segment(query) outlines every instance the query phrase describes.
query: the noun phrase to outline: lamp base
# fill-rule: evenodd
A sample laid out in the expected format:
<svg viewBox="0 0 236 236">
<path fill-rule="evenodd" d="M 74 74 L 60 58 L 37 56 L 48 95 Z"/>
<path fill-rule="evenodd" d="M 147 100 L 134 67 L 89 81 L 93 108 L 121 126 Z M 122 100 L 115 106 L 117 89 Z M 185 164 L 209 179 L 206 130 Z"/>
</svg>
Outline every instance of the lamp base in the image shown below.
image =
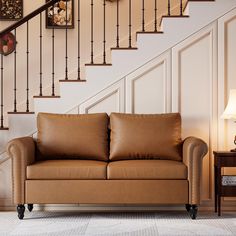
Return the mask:
<svg viewBox="0 0 236 236">
<path fill-rule="evenodd" d="M 230 151 L 232 152 L 236 152 L 236 147 L 235 149 L 231 149 Z"/>
</svg>

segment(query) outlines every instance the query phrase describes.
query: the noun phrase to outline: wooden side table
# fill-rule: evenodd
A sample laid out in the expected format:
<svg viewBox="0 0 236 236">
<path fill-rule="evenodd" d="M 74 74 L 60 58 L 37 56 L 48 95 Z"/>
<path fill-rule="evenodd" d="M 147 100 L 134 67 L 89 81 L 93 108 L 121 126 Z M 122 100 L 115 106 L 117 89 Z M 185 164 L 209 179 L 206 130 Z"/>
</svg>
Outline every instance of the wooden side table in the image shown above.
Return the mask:
<svg viewBox="0 0 236 236">
<path fill-rule="evenodd" d="M 218 209 L 218 216 L 221 216 L 221 197 L 236 197 L 236 186 L 224 186 L 222 185 L 222 181 L 221 168 L 224 167 L 236 167 L 236 152 L 231 152 L 223 151 L 225 152 L 218 151 L 214 151 L 214 166 L 215 186 L 215 211 L 216 213 Z"/>
</svg>

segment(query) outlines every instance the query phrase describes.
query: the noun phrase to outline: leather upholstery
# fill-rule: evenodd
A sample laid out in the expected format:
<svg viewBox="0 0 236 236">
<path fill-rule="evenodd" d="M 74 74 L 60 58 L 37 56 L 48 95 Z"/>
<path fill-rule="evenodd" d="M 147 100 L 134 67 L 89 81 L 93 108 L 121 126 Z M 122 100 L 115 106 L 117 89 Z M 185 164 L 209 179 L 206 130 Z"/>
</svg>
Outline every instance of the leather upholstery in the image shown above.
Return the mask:
<svg viewBox="0 0 236 236">
<path fill-rule="evenodd" d="M 106 114 L 90 116 L 72 116 L 39 114 L 39 137 L 38 144 L 45 160 L 38 161 L 36 157 L 36 144 L 31 137 L 20 138 L 10 141 L 7 148 L 9 155 L 12 159 L 13 175 L 13 198 L 15 204 L 36 203 L 74 203 L 145 204 L 180 204 L 199 204 L 201 195 L 202 159 L 207 152 L 207 146 L 202 140 L 192 137 L 185 139 L 183 143 L 183 160 L 179 162 L 179 146 L 181 146 L 180 133 L 180 114 L 166 115 L 168 126 L 159 127 L 152 119 L 156 118 L 164 123 L 164 115 L 158 116 L 154 115 L 148 116 L 133 115 L 134 117 L 112 114 L 112 136 L 111 159 L 122 159 L 117 161 L 108 162 L 107 153 L 108 144 L 107 133 L 108 120 Z M 176 160 L 155 160 L 157 158 L 170 158 L 174 156 Z M 107 161 L 87 160 L 79 160 L 75 158 L 88 159 L 101 159 Z M 157 141 L 162 137 L 166 139 L 164 143 Z M 167 141 L 171 143 L 172 148 L 167 149 L 165 145 L 170 145 Z M 170 135 L 170 126 L 174 135 Z M 77 137 L 77 132 L 84 137 Z M 122 160 L 128 157 L 132 160 Z M 133 124 L 138 125 L 136 130 Z M 154 160 L 146 160 L 148 158 L 153 158 Z M 156 144 L 159 149 L 154 149 Z M 124 157 L 120 154 L 128 154 Z M 134 160 L 132 159 L 143 159 L 145 160 Z M 144 118 L 146 122 L 141 122 Z M 123 146 L 124 151 L 120 150 Z"/>
<path fill-rule="evenodd" d="M 181 149 L 182 145 L 181 136 L 181 118 L 179 113 L 151 115 L 142 115 L 128 114 L 112 113 L 110 117 L 111 133 L 110 160 L 139 159 L 167 159 L 180 161 L 182 159 L 181 155 L 182 151 Z"/>
<path fill-rule="evenodd" d="M 188 167 L 188 171 L 189 191 L 189 204 L 199 204 L 201 200 L 201 187 L 202 165 L 202 161 L 203 157 L 207 154 L 208 150 L 206 143 L 204 142 L 200 139 L 193 137 L 189 137 L 185 139 L 183 146 L 183 160 L 184 164 Z"/>
<path fill-rule="evenodd" d="M 184 204 L 188 202 L 188 180 L 59 180 L 26 180 L 26 203 L 45 204 L 67 204 L 71 203 L 80 204 Z"/>
<path fill-rule="evenodd" d="M 33 138 L 29 137 L 23 137 L 25 138 L 20 138 L 14 139 L 8 143 L 7 150 L 8 154 L 12 159 L 12 172 L 13 178 L 12 176 L 13 190 L 13 201 L 18 204 L 24 204 L 25 202 L 25 189 L 26 171 L 26 167 L 29 165 L 33 164 L 35 161 L 35 144 Z"/>
<path fill-rule="evenodd" d="M 108 123 L 108 118 L 107 114 L 103 113 L 99 114 L 77 115 L 70 115 L 39 113 L 37 121 L 38 125 L 38 134 L 37 145 L 39 152 L 39 159 L 62 159 L 66 158 L 83 159 L 104 160 L 108 160 L 108 133 L 107 129 Z"/>
<path fill-rule="evenodd" d="M 106 162 L 90 160 L 48 160 L 44 161 L 37 162 L 32 165 L 27 166 L 27 179 L 46 180 L 65 180 L 94 179 L 106 179 L 107 174 L 106 171 L 107 164 Z"/>
<path fill-rule="evenodd" d="M 107 179 L 122 179 L 131 180 L 135 179 L 138 180 L 147 179 L 151 180 L 154 179 L 158 180 L 162 179 L 187 179 L 187 167 L 183 163 L 178 161 L 164 160 L 127 160 L 123 161 L 115 161 L 108 164 L 107 171 Z"/>
</svg>

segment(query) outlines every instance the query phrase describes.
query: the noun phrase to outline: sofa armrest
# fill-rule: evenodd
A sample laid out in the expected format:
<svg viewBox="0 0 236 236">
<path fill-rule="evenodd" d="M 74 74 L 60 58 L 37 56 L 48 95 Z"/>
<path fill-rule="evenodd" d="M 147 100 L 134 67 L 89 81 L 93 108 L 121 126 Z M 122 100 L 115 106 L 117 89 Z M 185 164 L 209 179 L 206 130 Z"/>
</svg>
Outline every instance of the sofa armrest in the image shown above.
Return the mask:
<svg viewBox="0 0 236 236">
<path fill-rule="evenodd" d="M 189 137 L 184 140 L 183 147 L 183 161 L 186 166 L 187 166 L 188 170 L 189 192 L 189 204 L 193 204 L 191 205 L 197 204 L 195 205 L 200 204 L 201 198 L 201 187 L 202 165 L 202 161 L 203 157 L 207 154 L 208 150 L 207 144 L 205 142 L 198 138 L 193 137 Z"/>
<path fill-rule="evenodd" d="M 35 145 L 34 141 L 32 137 L 22 137 L 24 138 L 19 138 L 11 140 L 8 144 L 7 149 L 8 155 L 9 153 L 10 158 L 12 158 L 12 172 L 13 194 L 13 200 L 15 204 L 24 204 L 25 202 L 25 187 L 26 173 L 26 169 L 27 165 L 34 163 L 35 159 Z"/>
</svg>

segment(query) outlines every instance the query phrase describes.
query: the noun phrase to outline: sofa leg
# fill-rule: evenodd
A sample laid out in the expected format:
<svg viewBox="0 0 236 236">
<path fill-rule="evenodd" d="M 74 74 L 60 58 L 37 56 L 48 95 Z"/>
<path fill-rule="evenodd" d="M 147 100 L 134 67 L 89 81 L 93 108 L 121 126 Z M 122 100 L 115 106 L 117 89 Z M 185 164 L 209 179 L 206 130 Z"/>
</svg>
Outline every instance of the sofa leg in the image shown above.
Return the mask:
<svg viewBox="0 0 236 236">
<path fill-rule="evenodd" d="M 28 204 L 27 207 L 30 212 L 33 210 L 33 204 Z"/>
<path fill-rule="evenodd" d="M 190 204 L 186 204 L 185 206 L 188 213 L 190 211 L 191 205 Z"/>
<path fill-rule="evenodd" d="M 186 208 L 191 218 L 192 219 L 196 219 L 197 215 L 198 207 L 199 206 L 195 205 L 186 204 Z"/>
<path fill-rule="evenodd" d="M 17 207 L 18 217 L 21 221 L 24 217 L 25 207 L 25 206 L 21 204 L 20 203 Z"/>
</svg>

